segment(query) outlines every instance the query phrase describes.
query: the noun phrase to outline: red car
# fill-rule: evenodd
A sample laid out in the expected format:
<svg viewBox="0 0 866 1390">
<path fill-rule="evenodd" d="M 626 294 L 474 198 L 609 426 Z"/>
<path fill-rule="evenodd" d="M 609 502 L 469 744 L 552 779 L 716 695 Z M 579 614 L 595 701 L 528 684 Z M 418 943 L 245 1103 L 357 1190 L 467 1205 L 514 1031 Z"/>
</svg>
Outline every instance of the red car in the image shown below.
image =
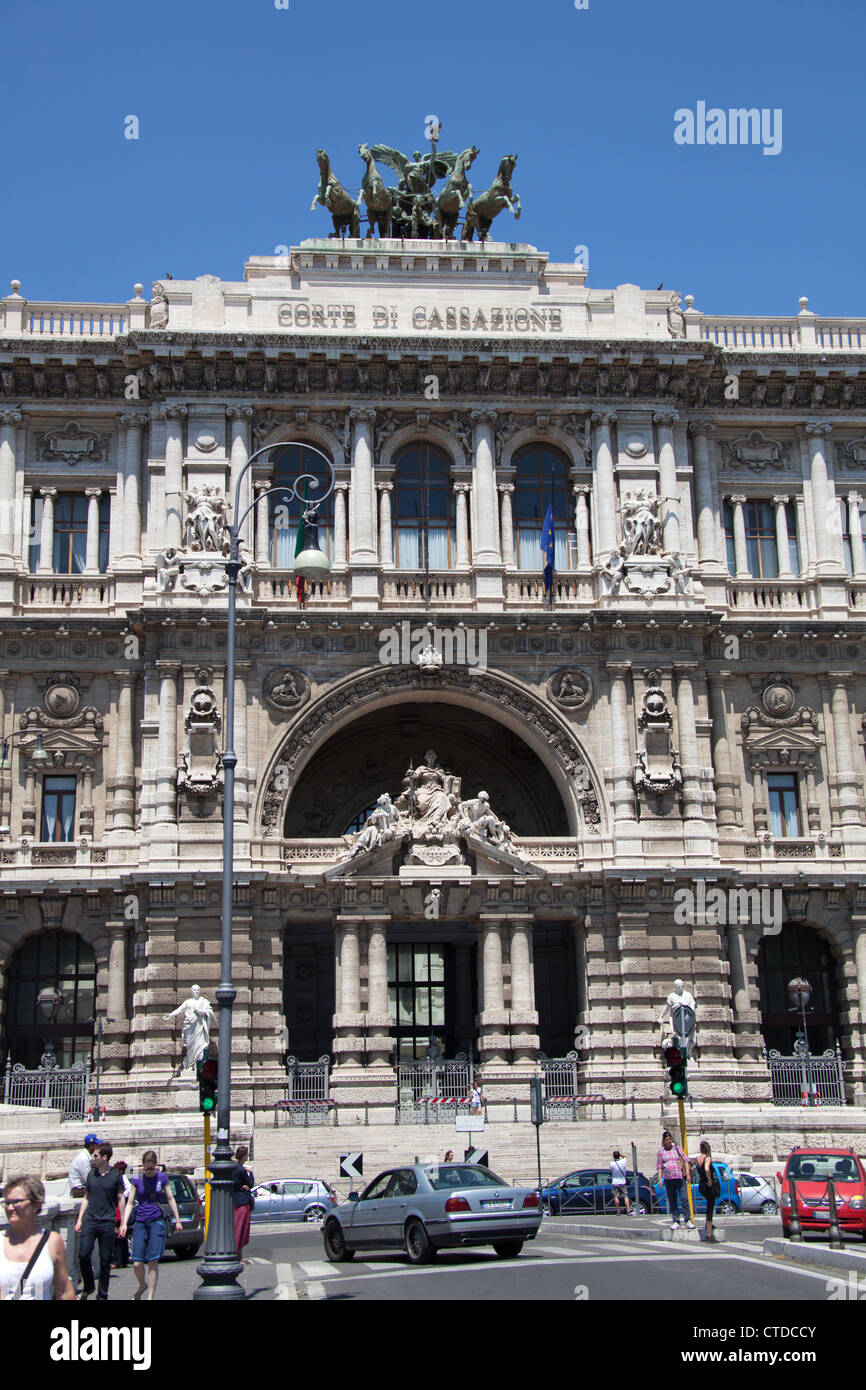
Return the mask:
<svg viewBox="0 0 866 1390">
<path fill-rule="evenodd" d="M 797 1213 L 803 1231 L 825 1231 L 829 1229 L 828 1177 L 835 1180 L 837 1217 L 841 1233 L 859 1234 L 866 1240 L 866 1175 L 863 1165 L 853 1149 L 798 1147 L 791 1151 L 783 1174 L 776 1173 L 781 1185 L 781 1212 L 783 1236 L 790 1237 L 791 1197 L 789 1180 L 794 1179 L 797 1196 Z"/>
</svg>

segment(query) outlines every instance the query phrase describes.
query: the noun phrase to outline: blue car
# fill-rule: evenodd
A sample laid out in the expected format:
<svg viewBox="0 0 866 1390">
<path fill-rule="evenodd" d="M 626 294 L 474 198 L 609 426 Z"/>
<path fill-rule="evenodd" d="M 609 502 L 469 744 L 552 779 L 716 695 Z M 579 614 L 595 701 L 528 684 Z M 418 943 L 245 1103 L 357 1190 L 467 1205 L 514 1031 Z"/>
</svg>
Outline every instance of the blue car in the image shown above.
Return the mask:
<svg viewBox="0 0 866 1390">
<path fill-rule="evenodd" d="M 720 1179 L 721 1191 L 714 1208 L 714 1214 L 727 1214 L 740 1211 L 742 1206 L 738 1182 L 731 1169 L 726 1163 L 713 1159 L 713 1165 Z M 706 1200 L 699 1191 L 696 1177 L 693 1177 L 691 1186 L 695 1214 L 702 1214 L 706 1212 Z M 656 1181 L 652 1186 L 656 1207 L 663 1212 L 667 1212 L 667 1204 L 664 1186 Z M 690 1157 L 690 1163 L 694 1165 L 695 1159 Z"/>
<path fill-rule="evenodd" d="M 549 1208 L 552 1214 L 567 1213 L 612 1213 L 616 1211 L 609 1167 L 575 1171 L 557 1179 L 541 1190 L 542 1203 Z M 634 1171 L 628 1170 L 627 1175 L 627 1189 L 632 1211 L 638 1214 L 644 1214 L 654 1209 L 655 1204 L 652 1189 L 648 1179 L 643 1173 L 638 1173 L 638 1200 L 636 1205 L 634 1198 Z"/>
</svg>

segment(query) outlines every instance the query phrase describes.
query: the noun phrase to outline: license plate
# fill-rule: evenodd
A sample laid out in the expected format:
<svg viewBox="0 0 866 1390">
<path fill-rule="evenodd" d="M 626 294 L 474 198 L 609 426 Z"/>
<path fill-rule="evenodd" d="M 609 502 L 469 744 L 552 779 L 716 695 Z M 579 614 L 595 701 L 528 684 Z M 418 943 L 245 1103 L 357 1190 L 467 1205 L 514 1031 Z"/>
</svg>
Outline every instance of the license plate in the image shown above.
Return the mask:
<svg viewBox="0 0 866 1390">
<path fill-rule="evenodd" d="M 488 1200 L 486 1201 L 482 1201 L 482 1207 L 485 1209 L 507 1209 L 511 1207 L 512 1203 L 507 1200 L 503 1200 L 499 1201 L 495 1200 Z"/>
</svg>

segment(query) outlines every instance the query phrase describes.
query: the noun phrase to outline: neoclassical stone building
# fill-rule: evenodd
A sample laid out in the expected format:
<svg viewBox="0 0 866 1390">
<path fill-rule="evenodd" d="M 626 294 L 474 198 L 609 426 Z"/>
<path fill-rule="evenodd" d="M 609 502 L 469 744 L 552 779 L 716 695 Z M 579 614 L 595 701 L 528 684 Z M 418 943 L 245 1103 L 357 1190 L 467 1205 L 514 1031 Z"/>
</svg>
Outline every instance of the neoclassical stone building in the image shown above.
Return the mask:
<svg viewBox="0 0 866 1390">
<path fill-rule="evenodd" d="M 196 982 L 211 996 L 218 979 L 226 599 L 220 516 L 248 457 L 265 446 L 240 488 L 246 546 L 238 629 L 234 1080 L 237 1094 L 262 1107 L 283 1093 L 286 1058 L 331 1058 L 330 1093 L 394 1104 L 398 1058 L 470 1054 L 495 1101 L 549 1059 L 578 1050 L 580 1089 L 656 1101 L 662 1089 L 658 1016 L 676 976 L 695 994 L 699 1010 L 694 1095 L 724 1101 L 768 1098 L 764 1045 L 789 1053 L 797 1032 L 784 984 L 798 974 L 812 983 L 811 1049 L 841 1046 L 848 1100 L 862 1103 L 866 1086 L 866 802 L 864 798 L 866 571 L 860 501 L 866 481 L 866 345 L 862 321 L 821 319 L 808 309 L 776 319 L 713 318 L 661 291 L 588 289 L 583 271 L 522 244 L 321 240 L 247 263 L 243 281 L 167 281 L 121 305 L 36 304 L 14 290 L 0 304 L 0 730 L 8 741 L 0 778 L 0 1057 L 35 1064 L 49 1035 L 64 1062 L 91 1056 L 95 1016 L 103 1017 L 102 1088 L 113 1110 L 172 1109 L 180 1034 L 164 1017 Z M 298 519 L 278 490 L 306 471 L 324 477 L 324 453 L 336 482 L 320 513 L 319 537 L 332 571 L 299 598 L 292 570 Z M 385 793 L 402 809 L 399 833 L 356 836 Z M 554 529 L 552 589 L 545 591 L 541 538 L 548 507 Z M 65 996 L 55 1023 L 41 1019 L 35 997 L 48 984 Z"/>
</svg>

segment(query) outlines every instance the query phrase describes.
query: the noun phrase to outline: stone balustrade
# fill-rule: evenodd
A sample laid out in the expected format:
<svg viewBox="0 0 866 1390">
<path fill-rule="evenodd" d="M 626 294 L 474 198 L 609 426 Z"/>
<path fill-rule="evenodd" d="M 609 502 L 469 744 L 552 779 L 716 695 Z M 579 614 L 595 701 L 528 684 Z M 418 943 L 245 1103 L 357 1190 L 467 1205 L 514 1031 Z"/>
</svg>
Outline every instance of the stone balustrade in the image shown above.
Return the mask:
<svg viewBox="0 0 866 1390">
<path fill-rule="evenodd" d="M 30 575 L 17 579 L 15 603 L 19 611 L 45 610 L 55 614 L 59 610 L 68 609 L 76 611 L 112 609 L 115 601 L 115 582 L 112 576 L 54 575 L 43 576 Z"/>
</svg>

